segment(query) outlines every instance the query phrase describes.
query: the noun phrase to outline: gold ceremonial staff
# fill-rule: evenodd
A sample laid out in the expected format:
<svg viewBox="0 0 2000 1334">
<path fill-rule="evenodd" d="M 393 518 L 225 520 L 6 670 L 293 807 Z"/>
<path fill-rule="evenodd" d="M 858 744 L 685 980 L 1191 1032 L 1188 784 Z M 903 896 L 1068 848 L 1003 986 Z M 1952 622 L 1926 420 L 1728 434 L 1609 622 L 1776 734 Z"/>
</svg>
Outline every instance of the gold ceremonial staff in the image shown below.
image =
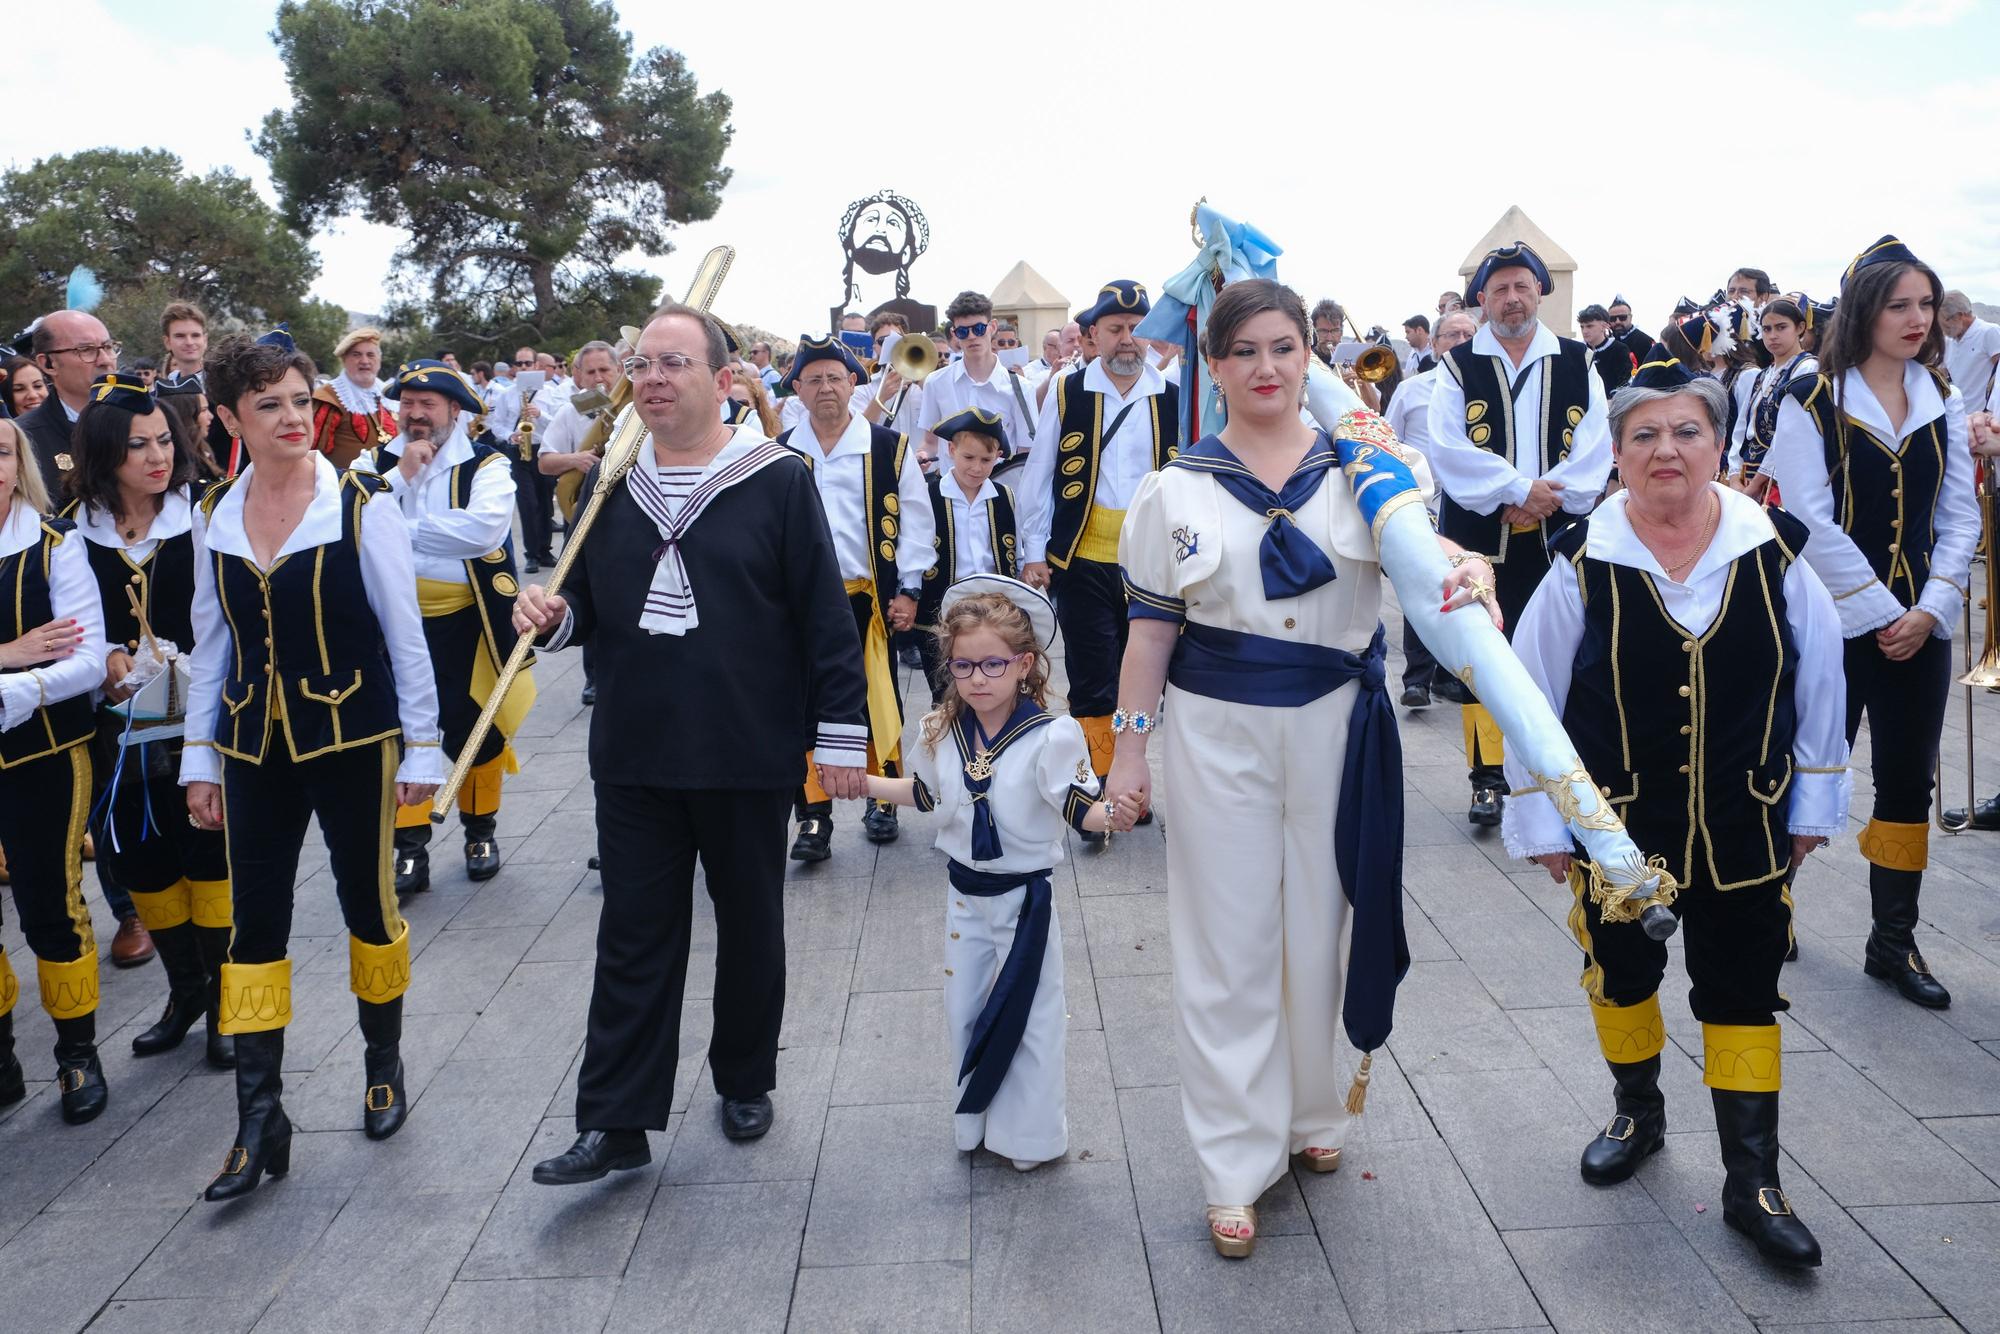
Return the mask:
<svg viewBox="0 0 2000 1334">
<path fill-rule="evenodd" d="M 588 502 L 573 529 L 545 589 L 550 594 L 558 593 L 600 510 L 604 498 L 631 467 L 650 435 L 637 413 L 635 404 L 629 403 L 621 410 L 604 449 L 604 459 Z M 535 635 L 523 633 L 500 673 L 444 785 L 437 792 L 429 819 L 441 824 L 454 806 L 459 791 L 509 689 L 532 653 Z M 720 246 L 711 249 L 702 261 L 684 303 L 706 312 L 710 309 L 736 254 L 734 247 Z"/>
</svg>

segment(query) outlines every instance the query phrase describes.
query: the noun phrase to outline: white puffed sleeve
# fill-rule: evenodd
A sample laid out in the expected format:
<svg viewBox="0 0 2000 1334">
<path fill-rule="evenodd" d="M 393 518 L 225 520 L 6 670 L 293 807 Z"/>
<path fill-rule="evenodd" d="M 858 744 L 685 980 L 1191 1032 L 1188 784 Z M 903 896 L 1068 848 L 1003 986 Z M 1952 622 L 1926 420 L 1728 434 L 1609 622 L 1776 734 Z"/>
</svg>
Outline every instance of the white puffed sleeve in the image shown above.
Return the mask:
<svg viewBox="0 0 2000 1334">
<path fill-rule="evenodd" d="M 1092 769 L 1087 743 L 1080 725 L 1072 716 L 1060 716 L 1047 726 L 1037 768 L 1037 791 L 1075 828 L 1081 829 L 1081 821 L 1089 806 L 1101 793 L 1099 781 Z"/>
<path fill-rule="evenodd" d="M 1833 837 L 1846 830 L 1852 783 L 1845 727 L 1846 698 L 1843 643 L 1838 612 L 1822 581 L 1805 560 L 1793 560 L 1783 582 L 1788 620 L 1798 657 L 1794 683 L 1795 736 L 1793 746 L 1794 775 L 1787 807 L 1787 822 L 1791 835 Z"/>
</svg>

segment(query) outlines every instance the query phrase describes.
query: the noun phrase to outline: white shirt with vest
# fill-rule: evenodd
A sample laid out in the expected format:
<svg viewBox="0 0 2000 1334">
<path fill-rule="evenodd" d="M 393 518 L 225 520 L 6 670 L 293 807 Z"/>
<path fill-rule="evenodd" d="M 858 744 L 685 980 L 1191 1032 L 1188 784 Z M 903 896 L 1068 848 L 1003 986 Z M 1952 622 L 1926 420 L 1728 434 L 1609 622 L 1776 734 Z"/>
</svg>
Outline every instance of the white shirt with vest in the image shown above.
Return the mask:
<svg viewBox="0 0 2000 1334">
<path fill-rule="evenodd" d="M 1991 393 L 1995 377 L 1996 359 L 2000 359 L 2000 327 L 1975 316 L 1962 339 L 1947 337 L 1945 345 L 1945 360 L 1949 376 L 1963 398 L 1966 412 L 1989 410 L 1995 405 Z"/>
<path fill-rule="evenodd" d="M 508 458 L 492 454 L 473 474 L 464 508 L 452 506 L 452 469 L 473 460 L 475 452 L 461 416 L 452 433 L 412 481 L 399 466 L 391 466 L 383 477 L 407 524 L 417 577 L 453 584 L 469 584 L 464 561 L 478 559 L 502 547 L 509 537 L 515 506 L 515 482 Z M 352 464 L 356 471 L 376 471 L 373 453 L 364 453 Z M 409 443 L 400 433 L 387 447 L 399 456 Z"/>
<path fill-rule="evenodd" d="M 1142 480 L 1155 468 L 1153 416 L 1145 399 L 1164 393 L 1166 382 L 1157 368 L 1145 365 L 1129 392 L 1120 393 L 1099 358 L 1090 362 L 1082 373 L 1082 390 L 1102 395 L 1102 423 L 1107 435 L 1101 446 L 1093 504 L 1107 510 L 1128 510 Z M 1054 515 L 1054 488 L 1057 448 L 1032 451 L 1023 471 L 1018 493 L 1022 561 L 1030 563 L 1044 561 Z M 1038 431 L 1054 447 L 1061 433 L 1059 417 L 1060 385 L 1052 385 L 1042 406 Z M 1161 421 L 1161 433 L 1171 436 L 1176 423 Z M 1120 422 L 1116 420 L 1128 405 L 1131 409 Z"/>
<path fill-rule="evenodd" d="M 954 538 L 954 562 L 952 570 L 956 578 L 962 579 L 974 574 L 998 573 L 994 556 L 988 503 L 998 497 L 999 487 L 990 477 L 982 482 L 977 491 L 970 499 L 955 475 L 955 469 L 947 469 L 939 479 L 939 491 L 949 506 Z"/>
<path fill-rule="evenodd" d="M 1506 505 L 1521 505 L 1528 497 L 1532 481 L 1542 477 L 1543 444 L 1539 428 L 1550 381 L 1544 370 L 1559 351 L 1559 338 L 1539 320 L 1522 363 L 1513 362 L 1489 324 L 1481 325 L 1470 344 L 1472 356 L 1499 357 L 1503 392 L 1526 370 L 1515 396 L 1514 461 L 1474 444 L 1467 434 L 1465 391 L 1441 359 L 1426 423 L 1431 442 L 1426 455 L 1442 491 L 1463 509 L 1486 515 Z M 1575 428 L 1568 457 L 1546 473 L 1546 481 L 1562 483 L 1561 509 L 1574 514 L 1589 514 L 1603 490 L 1613 465 L 1603 384 L 1586 357 L 1584 369 L 1589 398 L 1583 419 Z M 1566 426 L 1559 418 L 1549 423 L 1556 430 Z"/>
<path fill-rule="evenodd" d="M 0 674 L 0 730 L 10 730 L 33 718 L 41 707 L 86 694 L 103 681 L 107 647 L 99 592 L 81 537 L 74 533 L 53 549 L 48 577 L 50 603 L 55 619 L 74 617 L 84 637 L 70 657 L 31 669 Z M 0 558 L 13 556 L 41 542 L 43 517 L 17 496 L 0 528 Z M 22 626 L 24 633 L 36 627 Z"/>
<path fill-rule="evenodd" d="M 843 580 L 875 578 L 873 518 L 867 510 L 867 476 L 872 454 L 871 425 L 859 415 L 851 415 L 844 430 L 830 451 L 822 445 L 809 417 L 787 436 L 788 445 L 809 459 L 833 540 Z M 917 589 L 934 559 L 934 519 L 928 490 L 913 446 L 906 449 L 897 482 L 899 523 L 896 562 L 898 589 Z"/>
</svg>

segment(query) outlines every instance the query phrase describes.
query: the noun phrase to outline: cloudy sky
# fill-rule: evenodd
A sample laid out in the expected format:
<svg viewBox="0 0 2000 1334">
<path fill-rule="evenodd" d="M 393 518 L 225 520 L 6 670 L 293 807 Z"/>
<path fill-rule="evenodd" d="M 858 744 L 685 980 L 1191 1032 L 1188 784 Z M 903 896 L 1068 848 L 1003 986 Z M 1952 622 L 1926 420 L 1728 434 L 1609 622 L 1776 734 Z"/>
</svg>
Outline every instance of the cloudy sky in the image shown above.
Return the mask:
<svg viewBox="0 0 2000 1334">
<path fill-rule="evenodd" d="M 886 186 L 915 200 L 929 217 L 932 243 L 913 271 L 917 296 L 941 306 L 961 287 L 988 288 L 1024 258 L 1075 303 L 1113 276 L 1158 283 L 1188 260 L 1188 209 L 1198 195 L 1260 226 L 1287 249 L 1279 272 L 1309 299 L 1335 294 L 1364 322 L 1392 324 L 1433 304 L 1468 251 L 1509 204 L 1518 204 L 1577 259 L 1580 300 L 1625 294 L 1652 327 L 1682 292 L 1704 298 L 1738 264 L 1766 267 L 1782 286 L 1825 292 L 1855 251 L 1892 230 L 1973 298 L 2000 304 L 2000 5 L 1994 0 L 1625 4 L 1512 2 L 1246 6 L 1241 28 L 1215 3 L 930 5 L 901 22 L 890 6 L 766 3 L 722 9 L 625 2 L 636 45 L 680 48 L 703 83 L 734 99 L 733 180 L 717 218 L 678 234 L 679 252 L 648 262 L 677 296 L 706 247 L 728 242 L 740 252 L 718 308 L 727 316 L 787 334 L 820 328 L 841 291 L 836 226 L 848 201 Z M 288 97 L 266 0 L 64 0 L 13 16 L 7 79 L 13 113 L 0 127 L 0 165 L 101 145 L 166 147 L 198 170 L 227 164 L 270 188 L 245 132 Z M 324 264 L 316 293 L 359 310 L 377 308 L 397 235 L 353 219 L 314 238 Z"/>
</svg>

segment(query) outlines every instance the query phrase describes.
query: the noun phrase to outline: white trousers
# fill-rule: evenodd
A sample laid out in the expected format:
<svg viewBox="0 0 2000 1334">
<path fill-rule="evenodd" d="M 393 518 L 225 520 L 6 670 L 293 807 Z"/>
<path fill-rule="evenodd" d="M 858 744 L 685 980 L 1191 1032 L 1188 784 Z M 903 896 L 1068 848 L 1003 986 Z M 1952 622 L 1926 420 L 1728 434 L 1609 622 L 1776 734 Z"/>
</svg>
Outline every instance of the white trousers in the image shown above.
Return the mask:
<svg viewBox="0 0 2000 1334">
<path fill-rule="evenodd" d="M 1287 1169 L 1289 1156 L 1305 1149 L 1342 1147 L 1350 1120 L 1339 1056 L 1340 1013 L 1351 921 L 1334 862 L 1333 835 L 1348 723 L 1358 685 L 1352 683 L 1300 709 L 1234 705 L 1168 687 L 1162 725 L 1165 737 L 1162 807 L 1165 812 L 1178 1051 L 1184 1114 L 1210 1205 L 1252 1205 Z"/>
<path fill-rule="evenodd" d="M 1067 1018 L 1060 918 L 1053 912 L 1037 990 L 1022 1040 L 995 1095 L 983 1114 L 953 1114 L 958 1149 L 969 1152 L 982 1144 L 1004 1158 L 1039 1162 L 1060 1158 L 1067 1150 L 1066 1099 L 1066 1046 Z M 980 897 L 950 891 L 946 919 L 944 1000 L 951 1047 L 954 1084 L 977 1019 L 1012 946 L 1027 891 L 1025 885 L 1000 896 Z"/>
</svg>

